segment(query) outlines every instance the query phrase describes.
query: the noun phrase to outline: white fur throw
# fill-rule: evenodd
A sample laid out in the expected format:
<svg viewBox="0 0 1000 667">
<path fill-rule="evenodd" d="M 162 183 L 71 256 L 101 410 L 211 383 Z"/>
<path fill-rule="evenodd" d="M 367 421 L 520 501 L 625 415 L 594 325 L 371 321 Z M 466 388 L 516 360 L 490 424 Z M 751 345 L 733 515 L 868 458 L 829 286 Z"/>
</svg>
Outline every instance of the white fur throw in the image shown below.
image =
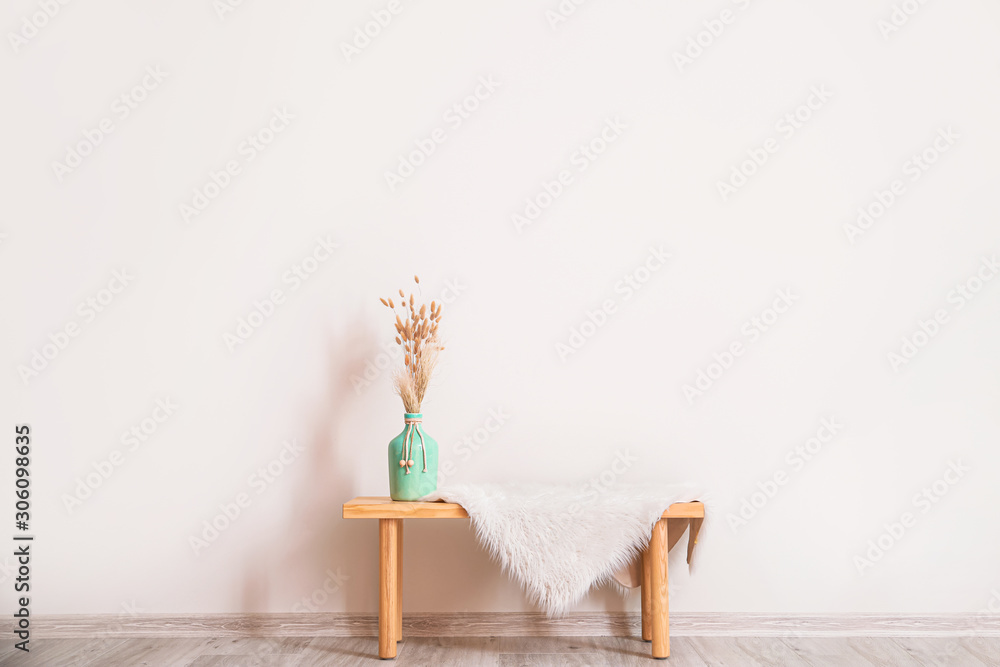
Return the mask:
<svg viewBox="0 0 1000 667">
<path fill-rule="evenodd" d="M 672 503 L 700 500 L 699 489 L 689 485 L 617 485 L 599 492 L 592 490 L 582 494 L 579 486 L 553 486 L 534 484 L 479 484 L 445 487 L 424 498 L 459 503 L 467 510 L 480 542 L 507 573 L 522 585 L 531 600 L 550 615 L 561 614 L 585 596 L 592 587 L 612 581 L 616 572 L 628 567 L 648 543 L 653 525 Z"/>
</svg>

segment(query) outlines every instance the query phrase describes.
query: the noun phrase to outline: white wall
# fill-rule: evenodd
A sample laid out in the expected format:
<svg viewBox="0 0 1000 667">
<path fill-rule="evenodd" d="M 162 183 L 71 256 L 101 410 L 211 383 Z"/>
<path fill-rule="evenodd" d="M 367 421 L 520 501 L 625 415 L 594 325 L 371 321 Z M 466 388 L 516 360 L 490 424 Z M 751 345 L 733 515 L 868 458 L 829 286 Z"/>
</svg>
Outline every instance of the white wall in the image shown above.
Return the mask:
<svg viewBox="0 0 1000 667">
<path fill-rule="evenodd" d="M 457 483 L 524 479 L 583 484 L 610 469 L 619 449 L 637 460 L 620 480 L 698 480 L 712 490 L 714 504 L 695 576 L 675 566 L 672 610 L 792 612 L 975 612 L 1000 588 L 997 466 L 1000 279 L 977 285 L 975 273 L 1000 251 L 996 188 L 1000 150 L 1000 12 L 992 2 L 928 2 L 887 38 L 878 27 L 894 13 L 890 0 L 810 7 L 794 2 L 586 2 L 553 29 L 546 15 L 558 2 L 403 2 L 387 27 L 348 63 L 340 47 L 386 2 L 247 1 L 222 17 L 205 2 L 68 3 L 24 44 L 6 40 L 0 65 L 4 94 L 0 262 L 3 429 L 28 422 L 34 430 L 35 613 L 288 611 L 331 579 L 323 611 L 376 609 L 376 525 L 341 520 L 341 502 L 356 495 L 387 493 L 384 446 L 401 428 L 401 406 L 384 371 L 366 388 L 351 383 L 390 338 L 390 318 L 377 302 L 418 273 L 432 299 L 456 283 L 442 326 L 448 350 L 424 411 Z M 465 521 L 408 525 L 405 610 L 527 610 L 521 594 L 477 547 Z M 383 174 L 440 126 L 447 138 L 414 174 L 391 191 Z M 226 531 L 196 555 L 188 539 L 242 492 L 252 501 Z M 274 288 L 286 299 L 246 342 L 230 352 L 224 338 Z M 179 207 L 232 159 L 240 171 L 205 210 L 185 221 Z M 518 231 L 511 219 L 564 168 L 573 181 L 533 223 Z M 609 298 L 616 310 L 579 350 L 563 360 L 556 348 Z M 327 235 L 340 246 L 299 288 L 281 278 Z M 850 242 L 845 228 L 897 178 L 899 194 L 886 213 Z M 22 379 L 19 367 L 72 322 L 80 329 L 38 375 Z M 52 165 L 108 117 L 113 131 L 67 175 Z M 889 357 L 939 309 L 947 319 L 908 362 L 894 369 Z M 78 506 L 67 509 L 66 496 L 117 449 L 122 463 Z M 151 415 L 159 398 L 179 407 L 132 451 L 120 435 Z M 717 184 L 763 145 L 771 149 L 763 166 L 724 200 Z M 612 119 L 626 127 L 582 173 L 576 152 Z M 481 76 L 500 84 L 458 128 L 443 114 L 476 90 Z M 267 126 L 276 107 L 295 116 L 253 160 L 241 141 Z M 672 255 L 631 297 L 616 284 L 645 263 L 651 246 Z M 93 320 L 77 305 L 101 291 L 121 268 L 134 277 Z M 844 426 L 804 465 L 788 453 L 812 437 L 826 417 Z M 292 439 L 303 449 L 270 485 L 249 479 Z M 914 519 L 877 563 L 856 562 L 905 511 Z M 743 502 L 775 475 L 786 481 L 744 526 L 734 522 Z M 725 10 L 730 21 L 690 64 L 675 58 Z M 167 74 L 125 118 L 120 96 L 142 82 L 148 66 Z M 969 468 L 934 504 L 913 498 L 959 461 Z M 509 416 L 475 453 L 456 445 L 485 424 L 492 408 Z M 782 289 L 792 293 L 793 304 L 764 333 L 748 333 Z M 906 164 L 949 128 L 956 135 L 925 172 Z M 793 133 L 778 123 L 822 88 L 830 94 Z M 7 2 L 0 26 L 16 34 L 37 3 Z M 637 609 L 637 601 L 600 591 L 580 609 Z M 691 402 L 683 393 L 701 369 L 719 378 Z M 743 351 L 721 375 L 709 364 L 735 341 Z M 982 289 L 969 302 L 952 290 L 968 281 Z M 10 449 L 0 479 L 12 483 Z"/>
</svg>

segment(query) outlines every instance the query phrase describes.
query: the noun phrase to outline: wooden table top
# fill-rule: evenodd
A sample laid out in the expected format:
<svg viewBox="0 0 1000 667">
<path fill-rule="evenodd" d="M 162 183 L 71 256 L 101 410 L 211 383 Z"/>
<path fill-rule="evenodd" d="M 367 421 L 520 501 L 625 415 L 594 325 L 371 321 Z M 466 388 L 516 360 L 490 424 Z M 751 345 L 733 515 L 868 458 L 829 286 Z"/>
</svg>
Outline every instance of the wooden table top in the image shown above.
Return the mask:
<svg viewBox="0 0 1000 667">
<path fill-rule="evenodd" d="M 369 497 L 363 496 L 355 498 L 343 504 L 343 518 L 347 519 L 432 518 L 469 518 L 466 510 L 459 504 L 440 501 L 426 502 L 393 501 L 388 497 Z M 662 518 L 704 518 L 704 505 L 699 502 L 688 502 L 686 503 L 674 503 L 663 513 Z"/>
</svg>

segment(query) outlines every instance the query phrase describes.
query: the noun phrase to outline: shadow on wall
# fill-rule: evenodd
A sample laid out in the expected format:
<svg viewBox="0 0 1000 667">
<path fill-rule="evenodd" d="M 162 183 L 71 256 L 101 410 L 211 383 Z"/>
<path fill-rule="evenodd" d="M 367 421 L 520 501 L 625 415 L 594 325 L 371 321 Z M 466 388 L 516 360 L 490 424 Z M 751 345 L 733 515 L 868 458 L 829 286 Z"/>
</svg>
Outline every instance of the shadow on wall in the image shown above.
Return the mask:
<svg viewBox="0 0 1000 667">
<path fill-rule="evenodd" d="M 307 612 L 338 608 L 337 599 L 344 599 L 344 609 L 364 608 L 366 600 L 350 600 L 352 593 L 360 589 L 352 584 L 355 575 L 349 562 L 377 561 L 377 545 L 372 542 L 369 523 L 342 521 L 342 503 L 359 493 L 356 476 L 358 448 L 343 438 L 352 415 L 360 414 L 359 405 L 366 394 L 358 395 L 351 383 L 352 376 L 363 374 L 365 363 L 376 355 L 376 335 L 359 316 L 353 326 L 344 327 L 345 334 L 331 337 L 325 355 L 325 367 L 320 392 L 310 410 L 311 429 L 294 471 L 286 520 L 262 537 L 260 544 L 244 565 L 242 607 L 245 612 Z M 373 588 L 369 596 L 374 600 L 377 591 Z"/>
</svg>

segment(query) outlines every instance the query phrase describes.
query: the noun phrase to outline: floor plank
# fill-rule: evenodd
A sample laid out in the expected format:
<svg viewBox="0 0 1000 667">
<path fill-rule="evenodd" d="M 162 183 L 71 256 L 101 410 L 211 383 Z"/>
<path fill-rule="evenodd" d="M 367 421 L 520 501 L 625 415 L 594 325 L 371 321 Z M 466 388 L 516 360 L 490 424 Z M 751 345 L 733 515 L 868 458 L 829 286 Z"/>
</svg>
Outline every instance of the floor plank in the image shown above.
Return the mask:
<svg viewBox="0 0 1000 667">
<path fill-rule="evenodd" d="M 808 665 L 810 667 L 842 667 L 846 665 L 866 665 L 870 664 L 862 658 L 850 647 L 845 638 L 819 637 L 789 637 L 784 639 L 784 643 L 796 656 L 798 661 L 790 664 Z"/>
<path fill-rule="evenodd" d="M 615 667 L 621 663 L 615 661 L 615 657 L 602 653 L 543 653 L 539 654 L 500 654 L 500 667 Z"/>
<path fill-rule="evenodd" d="M 788 646 L 783 638 L 771 637 L 762 638 L 748 637 L 689 637 L 692 647 L 704 663 L 711 667 L 727 667 L 731 665 L 743 665 L 757 667 L 783 667 L 787 665 L 809 665 Z M 674 644 L 673 637 L 670 645 Z"/>
<path fill-rule="evenodd" d="M 13 647 L 13 642 L 9 643 L 5 642 L 0 648 L 0 665 L 15 664 L 16 654 L 25 653 Z M 10 663 L 6 662 L 9 658 Z"/>
<path fill-rule="evenodd" d="M 56 665 L 63 667 L 84 667 L 105 664 L 100 658 L 126 641 L 122 638 L 105 637 L 89 639 L 52 639 L 30 640 L 28 653 L 18 652 L 14 655 L 5 657 L 3 664 L 17 665 L 19 667 L 49 667 Z"/>
<path fill-rule="evenodd" d="M 506 667 L 513 665 L 585 665 L 633 667 L 643 664 L 650 659 L 650 644 L 637 638 L 616 637 L 505 637 L 501 639 L 500 664 Z"/>
<path fill-rule="evenodd" d="M 602 637 L 572 637 L 561 636 L 557 637 L 499 637 L 499 653 L 504 654 L 539 654 L 558 653 L 562 654 L 575 653 L 591 653 L 598 652 L 601 640 L 606 639 Z"/>
<path fill-rule="evenodd" d="M 691 637 L 670 637 L 670 653 L 669 660 L 665 663 L 671 667 L 707 667 L 707 663 L 703 660 L 695 649 Z M 621 651 L 631 656 L 632 662 L 624 664 L 633 664 L 638 666 L 654 665 L 658 662 L 652 662 L 651 649 L 651 643 L 643 641 L 638 637 L 623 637 L 618 639 Z"/>
<path fill-rule="evenodd" d="M 398 644 L 399 656 L 396 662 L 401 667 L 422 667 L 426 665 L 433 665 L 437 667 L 495 667 L 499 666 L 499 639 L 495 637 L 441 637 L 435 638 L 417 637 L 406 639 Z"/>
<path fill-rule="evenodd" d="M 301 658 L 300 654 L 259 653 L 243 655 L 238 654 L 204 655 L 189 663 L 189 667 L 297 667 Z"/>
<path fill-rule="evenodd" d="M 278 654 L 299 654 L 311 643 L 312 638 L 298 637 L 225 637 L 210 639 L 202 653 L 209 655 L 255 655 Z"/>
<path fill-rule="evenodd" d="M 300 660 L 295 667 L 371 667 L 378 665 L 385 667 L 388 663 L 381 661 L 378 657 L 378 640 L 374 637 L 319 637 L 311 640 L 299 655 Z M 405 648 L 406 640 L 397 644 L 398 652 Z"/>
<path fill-rule="evenodd" d="M 735 639 L 735 643 L 739 650 L 756 664 L 777 667 L 785 665 L 808 664 L 789 647 L 784 638 L 768 637 L 764 638 L 754 637 L 741 637 Z"/>
<path fill-rule="evenodd" d="M 106 667 L 358 667 L 395 665 L 399 667 L 550 667 L 554 666 L 633 667 L 651 664 L 650 644 L 634 637 L 415 637 L 399 642 L 396 662 L 389 663 L 378 660 L 376 637 L 209 638 L 154 638 L 147 639 L 95 638 L 34 640 L 30 654 L 0 653 L 1 667 Z M 1000 638 L 940 637 L 672 637 L 669 667 L 767 667 L 803 665 L 807 667 L 876 666 L 979 667 L 1000 665 Z"/>
<path fill-rule="evenodd" d="M 911 659 L 920 664 L 932 667 L 982 667 L 986 665 L 994 665 L 999 663 L 985 663 L 969 652 L 958 637 L 897 637 L 892 640 L 904 650 Z"/>
<path fill-rule="evenodd" d="M 620 667 L 634 667 L 650 664 L 651 656 L 651 644 L 635 637 L 501 637 L 500 642 L 501 665 L 508 667 L 512 665 L 612 665 Z M 671 638 L 670 667 L 707 667 L 690 644 L 690 638 Z"/>
<path fill-rule="evenodd" d="M 965 650 L 979 660 L 985 665 L 993 666 L 1000 665 L 1000 638 L 964 637 L 957 639 Z"/>
<path fill-rule="evenodd" d="M 897 667 L 905 665 L 921 665 L 921 662 L 917 662 L 890 637 L 846 637 L 846 641 L 855 654 L 867 660 L 869 664 L 878 667 Z"/>
<path fill-rule="evenodd" d="M 157 638 L 126 639 L 122 644 L 101 656 L 100 663 L 106 665 L 127 665 L 131 667 L 187 667 L 208 648 L 211 642 L 216 640 L 201 638 Z"/>
<path fill-rule="evenodd" d="M 312 638 L 287 637 L 236 638 L 229 637 L 209 640 L 199 656 L 190 663 L 188 667 L 290 667 L 297 666 L 301 661 L 302 653 L 311 642 Z"/>
</svg>

